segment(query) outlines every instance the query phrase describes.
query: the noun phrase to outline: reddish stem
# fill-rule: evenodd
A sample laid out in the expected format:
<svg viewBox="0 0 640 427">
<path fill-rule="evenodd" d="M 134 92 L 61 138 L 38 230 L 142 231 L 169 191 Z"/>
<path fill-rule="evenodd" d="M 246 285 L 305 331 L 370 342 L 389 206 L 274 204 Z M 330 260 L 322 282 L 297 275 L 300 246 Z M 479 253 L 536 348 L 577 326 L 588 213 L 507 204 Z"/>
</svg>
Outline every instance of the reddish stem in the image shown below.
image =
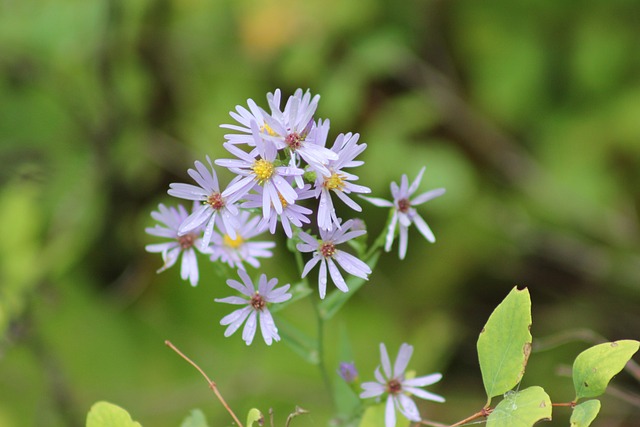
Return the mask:
<svg viewBox="0 0 640 427">
<path fill-rule="evenodd" d="M 243 427 L 243 424 L 242 424 L 221 395 L 214 381 L 212 381 L 200 367 L 194 362 L 173 345 L 169 340 L 165 340 L 165 344 L 169 347 L 179 355 L 200 372 L 200 373 L 206 380 L 218 399 L 231 416 L 236 423 L 238 427 Z"/>
</svg>

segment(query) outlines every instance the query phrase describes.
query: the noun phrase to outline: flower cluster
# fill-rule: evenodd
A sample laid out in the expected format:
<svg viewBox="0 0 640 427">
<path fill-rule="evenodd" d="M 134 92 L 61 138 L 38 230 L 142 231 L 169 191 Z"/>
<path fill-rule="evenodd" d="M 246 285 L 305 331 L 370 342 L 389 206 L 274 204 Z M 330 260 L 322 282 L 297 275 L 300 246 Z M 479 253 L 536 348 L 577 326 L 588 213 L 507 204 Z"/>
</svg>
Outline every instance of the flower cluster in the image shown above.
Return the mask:
<svg viewBox="0 0 640 427">
<path fill-rule="evenodd" d="M 229 131 L 222 146 L 229 152 L 228 158 L 199 160 L 187 172 L 194 183 L 170 183 L 168 195 L 194 203 L 190 213 L 181 205 L 169 208 L 162 204 L 150 215 L 160 224 L 146 230 L 150 235 L 170 239 L 166 242 L 147 245 L 147 251 L 161 253 L 165 265 L 157 272 L 172 267 L 182 255 L 181 277 L 196 287 L 199 277 L 196 253 L 233 269 L 241 281 L 229 277 L 226 284 L 242 295 L 215 298 L 216 302 L 240 306 L 220 320 L 227 338 L 242 328 L 241 337 L 248 346 L 253 342 L 258 328 L 267 346 L 281 339 L 270 306 L 298 298 L 298 285 L 290 292 L 291 284 L 277 287 L 278 279 L 261 274 L 253 280 L 246 267 L 260 268 L 261 259 L 272 257 L 276 242 L 258 237 L 268 232 L 273 235 L 281 228 L 291 242 L 287 246 L 297 256 L 301 281 L 306 284 L 311 270 L 318 266 L 317 286 L 320 299 L 326 298 L 329 279 L 343 294 L 351 291 L 343 273 L 368 281 L 377 248 L 390 251 L 395 235 L 399 233 L 399 258 L 404 259 L 407 250 L 409 229 L 412 223 L 429 242 L 436 241 L 432 231 L 416 210 L 417 206 L 443 194 L 445 189 L 436 189 L 414 196 L 422 180 L 424 167 L 410 185 L 406 174 L 401 176 L 400 185 L 391 182 L 392 201 L 364 196 L 372 191 L 359 183 L 353 169 L 365 164 L 359 157 L 367 147 L 356 133 L 340 133 L 331 144 L 328 140 L 330 121 L 314 118 L 320 97 L 298 89 L 283 105 L 280 89 L 268 94 L 266 111 L 249 98 L 246 106 L 237 106 L 230 114 L 236 123 L 220 125 Z M 385 398 L 385 426 L 395 427 L 397 410 L 412 422 L 422 419 L 410 395 L 439 402 L 445 401 L 442 397 L 421 389 L 440 380 L 440 373 L 413 378 L 405 372 L 414 347 L 403 343 L 392 367 L 385 345 L 380 343 L 381 366 L 375 370 L 375 381 L 362 383 L 360 398 Z M 392 209 L 388 226 L 368 249 L 360 238 L 366 234 L 364 222 L 357 218 L 342 220 L 338 215 L 334 203 L 338 201 L 358 213 L 362 210 L 353 195 L 357 195 L 375 205 Z M 354 391 L 360 384 L 355 363 L 341 363 L 337 372 Z M 225 186 L 217 179 L 220 169 L 232 177 Z M 358 256 L 347 251 L 348 246 L 356 249 Z M 304 254 L 311 254 L 305 265 L 302 259 Z"/>
<path fill-rule="evenodd" d="M 237 106 L 230 114 L 236 123 L 220 125 L 229 131 L 223 144 L 230 156 L 213 161 L 207 156 L 205 162 L 197 161 L 188 173 L 195 183 L 171 183 L 167 194 L 195 203 L 190 213 L 182 206 L 167 208 L 162 205 L 152 217 L 168 226 L 146 229 L 150 234 L 171 239 L 170 242 L 146 246 L 148 251 L 162 253 L 165 264 L 161 271 L 171 267 L 182 253 L 182 277 L 195 286 L 199 280 L 195 249 L 215 262 L 221 262 L 238 271 L 244 271 L 247 264 L 259 269 L 261 258 L 270 258 L 275 245 L 273 241 L 255 240 L 263 233 L 275 234 L 279 224 L 288 238 L 295 239 L 298 252 L 314 253 L 302 272 L 302 279 L 320 262 L 318 288 L 320 297 L 325 298 L 329 276 L 339 291 L 348 292 L 348 287 L 338 266 L 348 273 L 366 280 L 372 271 L 364 261 L 336 247 L 364 234 L 365 230 L 353 230 L 354 220 L 343 223 L 336 213 L 334 198 L 341 200 L 347 207 L 359 212 L 362 207 L 351 198 L 355 194 L 369 194 L 370 188 L 357 184 L 358 177 L 352 173 L 353 169 L 364 164 L 358 157 L 368 146 L 359 142 L 359 135 L 353 133 L 339 134 L 332 144 L 328 142 L 330 120 L 314 119 L 320 96 L 298 89 L 282 106 L 280 89 L 267 95 L 268 111 L 249 99 L 246 106 Z M 216 167 L 226 169 L 233 177 L 226 186 L 220 183 Z M 276 340 L 277 332 L 268 336 Z M 238 329 L 230 326 L 227 331 Z"/>
</svg>

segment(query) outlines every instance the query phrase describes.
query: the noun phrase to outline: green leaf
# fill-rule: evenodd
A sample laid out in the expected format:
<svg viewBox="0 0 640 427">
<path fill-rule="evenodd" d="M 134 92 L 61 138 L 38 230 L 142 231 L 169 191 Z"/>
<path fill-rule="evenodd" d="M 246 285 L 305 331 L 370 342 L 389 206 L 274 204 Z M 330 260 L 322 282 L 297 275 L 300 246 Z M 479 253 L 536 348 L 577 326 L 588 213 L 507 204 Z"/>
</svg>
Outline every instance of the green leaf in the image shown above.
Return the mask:
<svg viewBox="0 0 640 427">
<path fill-rule="evenodd" d="M 264 417 L 260 410 L 256 409 L 257 408 L 253 408 L 248 412 L 246 426 L 249 427 L 253 427 L 253 424 L 257 422 L 260 427 L 264 424 Z"/>
<path fill-rule="evenodd" d="M 368 407 L 365 411 L 358 427 L 385 427 L 385 407 L 386 402 L 382 402 L 382 403 Z M 408 427 L 411 422 L 398 412 L 396 408 L 396 427 Z"/>
<path fill-rule="evenodd" d="M 523 376 L 531 348 L 532 337 L 530 333 L 531 319 L 531 303 L 528 289 L 519 290 L 515 286 L 507 297 L 496 307 L 479 336 L 477 347 L 483 381 L 488 398 L 487 407 L 492 397 L 503 394 L 516 386 Z"/>
<path fill-rule="evenodd" d="M 208 427 L 205 416 L 202 411 L 198 409 L 194 409 L 188 417 L 183 420 L 180 427 Z"/>
<path fill-rule="evenodd" d="M 121 407 L 104 401 L 101 401 L 94 404 L 91 408 L 87 416 L 86 427 L 142 427 L 140 423 L 133 421 L 129 413 Z"/>
<path fill-rule="evenodd" d="M 304 333 L 282 318 L 278 318 L 276 323 L 278 326 L 278 330 L 283 342 L 306 361 L 312 364 L 317 365 L 319 362 L 319 356 L 315 340 Z"/>
<path fill-rule="evenodd" d="M 355 293 L 359 288 L 363 286 L 366 280 L 356 276 L 349 276 L 346 281 L 349 291 L 345 293 L 340 291 L 335 291 L 328 295 L 320 304 L 320 312 L 323 319 L 328 320 L 332 318 L 340 309 Z M 367 263 L 372 270 L 374 269 L 380 256 L 381 252 L 377 250 L 367 261 Z"/>
<path fill-rule="evenodd" d="M 596 417 L 599 412 L 601 405 L 600 401 L 596 399 L 592 400 L 589 400 L 578 405 L 573 408 L 573 410 L 570 421 L 570 427 L 588 427 L 593 421 Z"/>
<path fill-rule="evenodd" d="M 600 344 L 592 347 L 579 354 L 575 360 L 573 366 L 573 380 L 576 393 L 576 400 L 583 398 L 595 397 L 604 393 L 608 384 L 612 377 L 621 371 L 633 355 L 639 350 L 640 342 L 633 340 L 623 340 L 619 341 Z"/>
<path fill-rule="evenodd" d="M 550 398 L 544 390 L 538 386 L 533 386 L 518 392 L 508 392 L 505 397 L 496 407 L 491 413 L 487 419 L 487 427 L 530 427 L 540 420 L 550 420 L 552 413 L 552 406 Z"/>
</svg>

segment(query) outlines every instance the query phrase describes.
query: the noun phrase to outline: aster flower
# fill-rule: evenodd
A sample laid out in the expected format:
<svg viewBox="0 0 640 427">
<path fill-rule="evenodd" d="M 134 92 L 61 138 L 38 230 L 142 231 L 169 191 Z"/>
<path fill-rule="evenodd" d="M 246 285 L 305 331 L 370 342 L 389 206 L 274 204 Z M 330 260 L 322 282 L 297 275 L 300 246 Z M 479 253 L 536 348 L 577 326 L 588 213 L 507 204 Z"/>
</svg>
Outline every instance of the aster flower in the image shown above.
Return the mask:
<svg viewBox="0 0 640 427">
<path fill-rule="evenodd" d="M 225 148 L 239 159 L 219 159 L 214 163 L 227 168 L 242 177 L 227 187 L 221 196 L 237 199 L 242 197 L 257 185 L 263 186 L 263 194 L 262 205 L 264 218 L 269 218 L 271 211 L 271 204 L 279 215 L 283 211 L 281 196 L 289 204 L 293 204 L 298 196 L 295 191 L 285 177 L 303 176 L 304 171 L 296 167 L 277 166 L 276 161 L 277 151 L 274 145 L 268 141 L 263 141 L 259 134 L 256 122 L 251 123 L 256 147 L 251 153 L 247 153 L 229 143 L 224 144 Z"/>
<path fill-rule="evenodd" d="M 336 248 L 338 245 L 365 234 L 365 230 L 350 231 L 354 223 L 353 220 L 349 220 L 340 227 L 331 231 L 320 229 L 320 241 L 305 232 L 300 232 L 299 236 L 304 242 L 297 245 L 297 249 L 302 252 L 314 252 L 313 257 L 306 264 L 303 270 L 302 277 L 304 278 L 316 264 L 320 261 L 319 278 L 319 297 L 323 300 L 326 294 L 327 276 L 327 267 L 330 276 L 337 288 L 343 292 L 348 292 L 348 287 L 335 263 L 339 265 L 348 273 L 367 280 L 371 270 L 367 264 L 353 255 Z"/>
<path fill-rule="evenodd" d="M 271 108 L 272 114 L 264 118 L 269 131 L 265 137 L 273 142 L 278 149 L 288 149 L 291 154 L 292 165 L 297 163 L 298 157 L 303 159 L 313 170 L 326 175 L 330 174 L 326 165 L 330 160 L 338 160 L 338 154 L 315 142 L 315 125 L 313 118 L 320 96 L 316 95 L 312 99 L 309 91 L 304 93 L 299 88 L 288 100 L 283 111 L 280 110 L 280 94 L 278 89 L 275 96 L 268 96 L 269 104 Z M 323 123 L 328 128 L 329 124 L 328 120 Z M 321 121 L 319 127 L 323 125 Z"/>
<path fill-rule="evenodd" d="M 204 250 L 209 244 L 215 223 L 221 231 L 235 238 L 235 224 L 234 217 L 238 214 L 238 210 L 233 204 L 236 199 L 221 194 L 217 176 L 209 157 L 207 159 L 211 170 L 199 161 L 195 162 L 195 169 L 189 169 L 188 173 L 196 182 L 199 186 L 181 183 L 171 183 L 167 194 L 175 197 L 189 200 L 200 201 L 201 205 L 185 220 L 178 231 L 178 235 L 186 235 L 206 223 L 204 234 L 201 244 Z"/>
<path fill-rule="evenodd" d="M 292 224 L 299 228 L 310 222 L 307 216 L 311 214 L 311 210 L 303 206 L 296 204 L 288 204 L 284 198 L 280 197 L 282 205 L 282 211 L 279 215 L 272 204 L 270 208 L 272 211 L 267 218 L 263 217 L 257 227 L 261 229 L 268 228 L 271 234 L 275 234 L 277 224 L 279 218 L 286 235 L 291 239 L 293 235 Z M 257 192 L 246 195 L 246 201 L 241 204 L 241 208 L 258 208 L 262 207 L 263 193 L 262 187 L 256 187 Z M 307 184 L 304 188 L 295 190 L 298 194 L 297 201 L 313 197 L 313 193 L 310 189 L 310 185 Z"/>
<path fill-rule="evenodd" d="M 359 178 L 343 170 L 343 169 L 362 165 L 365 162 L 353 160 L 368 146 L 364 144 L 357 144 L 360 134 L 341 134 L 337 137 L 331 150 L 338 155 L 338 159 L 329 162 L 327 166 L 331 174 L 326 175 L 318 174 L 315 183 L 315 196 L 320 198 L 317 219 L 319 229 L 331 230 L 334 226 L 339 226 L 338 221 L 331 197 L 330 192 L 334 193 L 348 206 L 358 212 L 362 211 L 361 207 L 347 195 L 351 193 L 358 193 L 365 194 L 371 192 L 370 188 L 352 183 Z M 322 135 L 321 140 L 326 140 L 326 135 Z"/>
<path fill-rule="evenodd" d="M 233 268 L 244 269 L 243 263 L 246 262 L 256 268 L 260 266 L 259 258 L 266 258 L 274 256 L 270 248 L 275 247 L 275 243 L 267 241 L 250 241 L 250 239 L 265 231 L 257 226 L 261 217 L 251 215 L 248 211 L 241 211 L 236 218 L 237 224 L 236 233 L 236 237 L 232 238 L 229 234 L 220 234 L 214 231 L 212 235 L 212 243 L 210 247 L 211 259 L 213 262 L 219 260 L 227 264 Z"/>
<path fill-rule="evenodd" d="M 146 233 L 155 236 L 172 239 L 168 242 L 153 244 L 149 244 L 145 248 L 148 252 L 157 253 L 161 253 L 164 263 L 163 267 L 156 271 L 159 273 L 173 266 L 177 261 L 181 253 L 182 255 L 181 268 L 181 278 L 184 280 L 189 280 L 192 286 L 196 286 L 199 279 L 199 273 L 194 245 L 202 253 L 206 253 L 199 249 L 201 229 L 196 229 L 181 236 L 178 231 L 182 223 L 188 218 L 189 214 L 182 205 L 178 205 L 177 209 L 173 207 L 167 208 L 164 204 L 160 204 L 158 210 L 151 213 L 151 217 L 165 226 L 156 225 L 145 229 Z"/>
<path fill-rule="evenodd" d="M 361 196 L 376 206 L 385 207 L 391 207 L 393 210 L 393 215 L 389 224 L 385 242 L 385 251 L 389 253 L 395 236 L 395 231 L 397 223 L 399 223 L 399 234 L 400 238 L 399 249 L 399 258 L 403 260 L 406 254 L 408 242 L 408 229 L 411 224 L 415 224 L 421 234 L 431 243 L 435 243 L 435 236 L 423 218 L 419 215 L 414 207 L 424 203 L 445 193 L 445 189 L 441 188 L 435 189 L 421 194 L 411 199 L 410 198 L 417 189 L 420 184 L 425 168 L 424 166 L 409 187 L 407 175 L 403 174 L 401 178 L 401 183 L 399 187 L 395 182 L 391 182 L 391 191 L 393 198 L 393 202 L 378 198 L 368 197 Z"/>
<path fill-rule="evenodd" d="M 258 323 L 260 323 L 261 332 L 266 344 L 271 345 L 273 340 L 280 341 L 278 331 L 267 305 L 269 303 L 280 303 L 288 300 L 293 296 L 286 291 L 290 288 L 289 284 L 276 289 L 275 287 L 279 281 L 275 278 L 268 280 L 265 274 L 260 274 L 257 291 L 254 285 L 247 273 L 243 270 L 237 270 L 243 283 L 231 279 L 226 281 L 227 285 L 249 298 L 234 296 L 214 300 L 218 302 L 246 306 L 234 311 L 220 321 L 220 325 L 228 325 L 223 336 L 228 337 L 237 331 L 244 322 L 245 324 L 242 334 L 242 338 L 247 345 L 251 344 L 254 338 Z"/>
<path fill-rule="evenodd" d="M 376 382 L 366 382 L 361 385 L 364 391 L 360 394 L 360 398 L 379 397 L 387 393 L 385 416 L 385 427 L 394 427 L 396 423 L 396 407 L 409 421 L 420 422 L 421 418 L 415 403 L 407 395 L 412 394 L 423 399 L 439 402 L 446 401 L 443 397 L 418 388 L 433 384 L 439 381 L 442 377 L 441 373 L 437 373 L 405 380 L 405 371 L 413 352 L 413 346 L 403 343 L 400 348 L 392 370 L 386 347 L 381 342 L 380 349 L 382 372 L 379 365 L 375 372 Z"/>
</svg>

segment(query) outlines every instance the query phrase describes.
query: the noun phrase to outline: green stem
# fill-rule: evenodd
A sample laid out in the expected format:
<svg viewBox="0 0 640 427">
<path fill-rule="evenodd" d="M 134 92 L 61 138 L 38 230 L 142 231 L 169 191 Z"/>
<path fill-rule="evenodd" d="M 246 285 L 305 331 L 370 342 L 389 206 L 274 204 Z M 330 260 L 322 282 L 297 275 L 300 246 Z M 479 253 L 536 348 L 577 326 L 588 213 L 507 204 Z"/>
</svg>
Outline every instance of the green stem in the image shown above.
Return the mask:
<svg viewBox="0 0 640 427">
<path fill-rule="evenodd" d="M 318 365 L 324 383 L 330 396 L 334 398 L 331 381 L 325 364 L 324 341 L 324 320 L 321 313 L 317 297 L 314 297 L 312 302 L 317 320 L 317 341 L 318 361 Z M 331 400 L 335 403 L 335 399 Z"/>
<path fill-rule="evenodd" d="M 317 342 L 318 362 L 318 366 L 324 383 L 330 396 L 334 397 L 330 378 L 325 364 L 324 343 L 324 321 L 317 296 L 312 298 L 312 303 L 317 321 Z M 304 268 L 304 263 L 302 255 L 299 251 L 295 250 L 293 251 L 299 273 L 301 276 Z M 303 280 L 306 286 L 309 286 L 306 276 Z"/>
</svg>

